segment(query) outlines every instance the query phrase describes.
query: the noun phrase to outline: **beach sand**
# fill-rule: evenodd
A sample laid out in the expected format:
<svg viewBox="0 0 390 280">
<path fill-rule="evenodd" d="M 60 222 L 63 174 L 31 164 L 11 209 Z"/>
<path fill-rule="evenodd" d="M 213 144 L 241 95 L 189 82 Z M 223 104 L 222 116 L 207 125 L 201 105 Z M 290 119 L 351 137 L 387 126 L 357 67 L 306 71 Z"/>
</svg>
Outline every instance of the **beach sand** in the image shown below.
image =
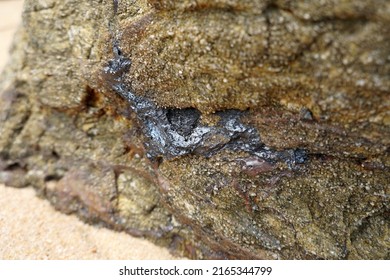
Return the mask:
<svg viewBox="0 0 390 280">
<path fill-rule="evenodd" d="M 155 259 L 174 259 L 167 249 L 158 247 L 148 241 L 132 237 L 127 234 L 85 224 L 76 217 L 65 215 L 54 210 L 49 202 L 36 197 L 34 190 L 30 188 L 18 189 L 7 187 L 0 184 L 0 259 L 34 259 L 38 260 L 45 259 L 108 259 L 112 260 L 121 259 L 134 260 Z M 4 67 L 8 58 L 8 50 L 14 33 L 20 21 L 22 6 L 21 0 L 6 1 L 0 0 L 0 71 Z"/>
<path fill-rule="evenodd" d="M 125 233 L 115 232 L 105 228 L 98 228 L 84 223 L 74 216 L 65 215 L 54 210 L 48 201 L 36 197 L 32 188 L 18 189 L 7 187 L 0 185 L 0 259 L 93 259 L 124 259 L 128 260 L 141 259 L 173 259 L 168 250 L 156 246 L 148 241 L 132 237 Z"/>
</svg>

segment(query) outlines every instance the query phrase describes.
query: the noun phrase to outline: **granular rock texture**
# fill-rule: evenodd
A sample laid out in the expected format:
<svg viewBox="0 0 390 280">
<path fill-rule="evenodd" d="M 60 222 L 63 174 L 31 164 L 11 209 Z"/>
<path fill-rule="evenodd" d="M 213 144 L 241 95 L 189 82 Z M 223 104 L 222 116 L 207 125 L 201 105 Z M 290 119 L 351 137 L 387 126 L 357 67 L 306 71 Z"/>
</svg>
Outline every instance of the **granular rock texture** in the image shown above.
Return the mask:
<svg viewBox="0 0 390 280">
<path fill-rule="evenodd" d="M 184 256 L 195 258 L 274 259 L 389 259 L 390 111 L 390 0 L 371 1 L 235 0 L 182 0 L 86 1 L 26 0 L 23 16 L 23 25 L 17 34 L 12 52 L 12 58 L 0 80 L 0 181 L 16 187 L 32 186 L 58 209 L 67 213 L 74 213 L 86 221 L 147 238 Z"/>
</svg>

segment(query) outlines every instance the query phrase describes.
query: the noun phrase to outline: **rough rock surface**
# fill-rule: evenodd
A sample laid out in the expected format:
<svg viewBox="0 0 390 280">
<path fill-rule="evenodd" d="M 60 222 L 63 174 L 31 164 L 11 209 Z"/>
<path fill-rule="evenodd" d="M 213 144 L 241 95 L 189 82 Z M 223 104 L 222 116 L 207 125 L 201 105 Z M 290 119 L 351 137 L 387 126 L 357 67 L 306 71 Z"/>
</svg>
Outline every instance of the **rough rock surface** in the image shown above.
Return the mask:
<svg viewBox="0 0 390 280">
<path fill-rule="evenodd" d="M 389 192 L 390 178 L 390 0 L 333 0 L 315 1 L 293 0 L 212 0 L 182 0 L 84 1 L 26 0 L 23 16 L 23 24 L 16 37 L 10 62 L 0 79 L 0 182 L 17 187 L 32 186 L 59 210 L 77 215 L 87 221 L 148 238 L 185 256 L 193 258 L 336 259 L 389 259 L 390 237 Z"/>
</svg>

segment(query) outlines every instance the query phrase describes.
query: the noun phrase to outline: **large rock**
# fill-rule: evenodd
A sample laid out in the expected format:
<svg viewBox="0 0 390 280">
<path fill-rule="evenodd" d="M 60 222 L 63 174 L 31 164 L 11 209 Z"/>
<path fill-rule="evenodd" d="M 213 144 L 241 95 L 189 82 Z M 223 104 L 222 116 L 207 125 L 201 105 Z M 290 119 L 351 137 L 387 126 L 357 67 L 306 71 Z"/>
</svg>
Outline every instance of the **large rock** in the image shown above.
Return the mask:
<svg viewBox="0 0 390 280">
<path fill-rule="evenodd" d="M 185 256 L 193 258 L 336 259 L 389 259 L 390 79 L 390 2 L 385 0 L 326 1 L 280 0 L 238 1 L 234 0 L 192 1 L 148 0 L 126 1 L 26 0 L 23 16 L 23 25 L 17 34 L 12 50 L 12 58 L 1 78 L 0 119 L 0 181 L 17 187 L 32 186 L 58 209 L 67 213 L 75 213 L 85 220 L 148 238 Z"/>
</svg>

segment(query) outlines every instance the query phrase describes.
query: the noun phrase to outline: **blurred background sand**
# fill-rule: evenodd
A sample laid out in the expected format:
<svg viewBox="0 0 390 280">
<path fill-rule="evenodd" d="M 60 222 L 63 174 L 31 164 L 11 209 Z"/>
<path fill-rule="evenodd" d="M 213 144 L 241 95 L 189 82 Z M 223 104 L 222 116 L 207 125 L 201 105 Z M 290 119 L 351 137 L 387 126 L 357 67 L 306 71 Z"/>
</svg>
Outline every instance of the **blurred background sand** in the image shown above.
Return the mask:
<svg viewBox="0 0 390 280">
<path fill-rule="evenodd" d="M 68 216 L 55 211 L 51 206 L 49 202 L 36 197 L 34 192 L 31 188 L 21 189 L 10 188 L 0 184 L 0 259 L 127 259 L 131 260 L 138 259 L 174 259 L 165 248 L 160 248 L 145 240 L 134 238 L 124 233 L 115 232 L 107 229 L 91 226 L 83 223 L 74 216 Z M 19 0 L 0 1 L 0 73 L 8 60 L 8 51 L 15 31 L 20 22 L 23 1 Z"/>
</svg>

